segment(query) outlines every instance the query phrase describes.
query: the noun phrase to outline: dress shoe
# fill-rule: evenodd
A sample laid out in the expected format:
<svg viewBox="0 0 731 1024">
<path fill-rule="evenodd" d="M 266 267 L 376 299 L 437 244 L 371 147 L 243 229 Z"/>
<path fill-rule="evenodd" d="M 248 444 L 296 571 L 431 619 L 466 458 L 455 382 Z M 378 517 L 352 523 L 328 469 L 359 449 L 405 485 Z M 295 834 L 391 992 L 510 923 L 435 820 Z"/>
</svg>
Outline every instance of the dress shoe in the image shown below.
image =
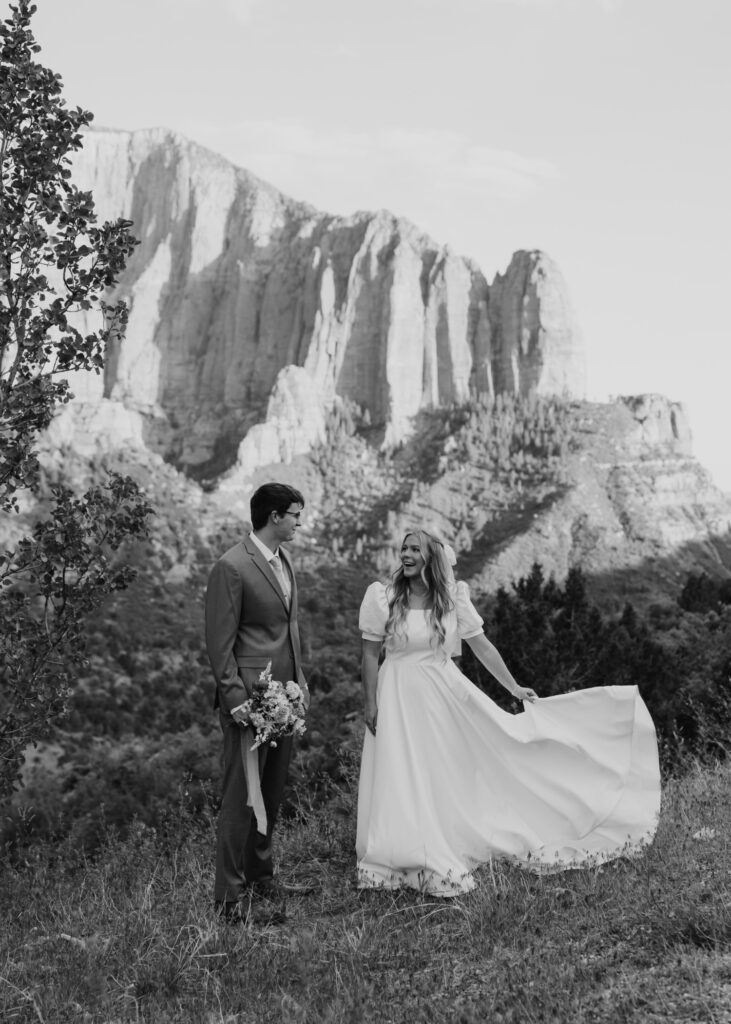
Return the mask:
<svg viewBox="0 0 731 1024">
<path fill-rule="evenodd" d="M 252 893 L 269 899 L 283 901 L 290 897 L 309 895 L 314 891 L 314 887 L 310 885 L 283 882 L 277 878 L 267 877 L 252 882 Z"/>
</svg>

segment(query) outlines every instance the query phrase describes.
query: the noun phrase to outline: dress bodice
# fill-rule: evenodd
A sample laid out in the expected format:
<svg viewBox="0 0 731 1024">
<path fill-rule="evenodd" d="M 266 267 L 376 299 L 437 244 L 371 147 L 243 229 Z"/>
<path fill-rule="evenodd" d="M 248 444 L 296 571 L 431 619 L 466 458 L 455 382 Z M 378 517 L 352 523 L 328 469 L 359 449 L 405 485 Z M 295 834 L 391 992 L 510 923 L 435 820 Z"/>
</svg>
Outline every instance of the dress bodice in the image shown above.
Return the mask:
<svg viewBox="0 0 731 1024">
<path fill-rule="evenodd" d="M 386 625 L 389 613 L 388 590 L 382 582 L 374 582 L 368 587 L 360 609 L 359 626 L 364 639 L 385 642 L 387 657 L 401 657 L 405 655 L 433 656 L 436 652 L 431 642 L 432 635 L 425 609 L 411 609 L 407 614 L 405 634 L 386 639 Z M 460 582 L 453 585 L 452 594 L 454 608 L 445 618 L 445 651 L 447 658 L 459 655 L 461 648 L 461 641 L 482 634 L 483 621 L 471 602 L 467 583 Z"/>
</svg>

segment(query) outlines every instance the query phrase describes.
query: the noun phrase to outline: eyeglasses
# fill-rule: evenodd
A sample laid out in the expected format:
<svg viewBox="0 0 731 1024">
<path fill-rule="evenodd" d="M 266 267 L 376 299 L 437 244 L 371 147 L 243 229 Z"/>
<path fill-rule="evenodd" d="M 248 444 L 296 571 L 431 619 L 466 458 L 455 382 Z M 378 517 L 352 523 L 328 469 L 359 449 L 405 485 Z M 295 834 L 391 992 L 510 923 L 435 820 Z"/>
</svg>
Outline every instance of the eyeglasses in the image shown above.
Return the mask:
<svg viewBox="0 0 731 1024">
<path fill-rule="evenodd" d="M 302 514 L 302 510 L 297 511 L 287 510 L 281 515 L 290 515 L 294 518 L 299 521 Z"/>
</svg>

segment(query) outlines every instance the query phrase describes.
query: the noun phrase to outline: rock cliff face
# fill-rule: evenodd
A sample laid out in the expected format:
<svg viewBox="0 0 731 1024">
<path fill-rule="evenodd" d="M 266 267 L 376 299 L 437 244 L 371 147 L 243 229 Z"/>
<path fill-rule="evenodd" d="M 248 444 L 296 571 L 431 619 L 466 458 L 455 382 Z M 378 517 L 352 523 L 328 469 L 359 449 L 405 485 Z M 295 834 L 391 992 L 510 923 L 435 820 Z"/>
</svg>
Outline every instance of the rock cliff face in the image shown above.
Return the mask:
<svg viewBox="0 0 731 1024">
<path fill-rule="evenodd" d="M 714 485 L 709 473 L 691 456 L 691 439 L 683 407 L 656 394 L 618 399 L 614 405 L 578 404 L 574 411 L 576 450 L 567 463 L 564 485 L 537 506 L 505 544 L 490 544 L 489 531 L 477 577 L 482 588 L 493 586 L 496 579 L 505 584 L 526 573 L 535 560 L 561 579 L 572 566 L 579 566 L 597 581 L 621 573 L 630 581 L 627 591 L 615 591 L 615 601 L 636 600 L 642 591 L 676 595 L 688 573 L 704 570 L 714 576 L 727 576 L 731 570 L 731 503 Z"/>
<path fill-rule="evenodd" d="M 731 502 L 713 484 L 708 472 L 690 455 L 690 437 L 682 406 L 655 394 L 620 398 L 614 403 L 572 402 L 569 406 L 570 449 L 562 458 L 557 473 L 549 469 L 530 483 L 505 486 L 505 479 L 478 454 L 455 464 L 447 458 L 445 471 L 429 482 L 419 481 L 404 502 L 390 504 L 388 529 L 374 532 L 385 541 L 376 558 L 385 572 L 397 565 L 397 546 L 407 528 L 415 523 L 428 523 L 454 542 L 459 555 L 458 573 L 479 591 L 490 592 L 528 574 L 535 561 L 561 581 L 571 567 L 582 567 L 606 600 L 620 607 L 626 599 L 645 601 L 657 596 L 676 596 L 688 573 L 705 571 L 717 578 L 731 574 Z"/>
<path fill-rule="evenodd" d="M 530 393 L 583 397 L 585 389 L 585 373 L 584 352 L 560 273 L 554 264 L 545 254 L 517 252 L 504 276 L 498 274 L 490 289 L 490 303 L 489 310 L 495 356 L 492 361 L 494 391 L 526 395 Z"/>
<path fill-rule="evenodd" d="M 165 131 L 90 133 L 74 169 L 78 184 L 93 191 L 101 218 L 128 217 L 141 241 L 118 288 L 131 307 L 126 339 L 108 355 L 103 378 L 81 375 L 72 382 L 77 398 L 53 421 L 44 454 L 52 473 L 68 476 L 79 457 L 90 464 L 114 449 L 128 449 L 149 474 L 158 471 L 162 458 L 214 488 L 209 499 L 192 480 L 180 484 L 195 493 L 201 521 L 246 517 L 251 488 L 265 478 L 289 479 L 306 489 L 312 526 L 302 530 L 303 545 L 316 561 L 337 534 L 336 554 L 351 549 L 386 570 L 393 567 L 391 543 L 410 522 L 432 522 L 453 538 L 460 553 L 460 575 L 483 591 L 527 573 L 534 560 L 561 579 L 574 564 L 601 580 L 619 571 L 653 577 L 652 590 L 672 593 L 681 574 L 701 568 L 725 576 L 731 569 L 731 508 L 692 456 L 690 434 L 682 406 L 655 395 L 633 396 L 604 406 L 585 403 L 583 347 L 560 274 L 545 253 L 519 251 L 491 285 L 475 265 L 438 245 L 409 223 L 382 211 L 335 218 L 291 199 L 213 154 Z M 438 422 L 428 411 L 465 401 L 473 391 L 491 395 L 557 395 L 571 400 L 571 445 L 558 474 L 536 484 L 507 484 L 481 452 L 455 460 L 452 434 L 417 472 L 414 454 L 425 450 L 416 423 Z M 344 479 L 331 483 L 311 448 L 326 435 L 329 411 L 347 400 L 366 410 L 371 424 L 342 462 Z"/>
<path fill-rule="evenodd" d="M 542 252 L 516 252 L 506 273 L 489 286 L 478 267 L 429 239 L 409 223 L 383 211 L 334 218 L 288 198 L 242 169 L 168 131 L 89 132 L 73 169 L 76 181 L 93 192 L 101 218 L 130 218 L 140 243 L 118 288 L 131 307 L 127 338 L 109 355 L 103 379 L 76 379 L 73 386 L 80 402 L 102 409 L 102 398 L 114 404 L 115 430 L 128 412 L 131 418 L 124 435 L 144 437 L 144 444 L 197 478 L 216 478 L 225 470 L 245 477 L 264 462 L 286 461 L 287 454 L 305 450 L 321 435 L 323 411 L 339 399 L 350 399 L 366 410 L 387 444 L 397 443 L 409 434 L 412 419 L 420 410 L 463 400 L 472 390 L 526 394 L 531 391 L 582 397 L 584 390 L 583 348 L 560 273 Z M 63 430 L 71 432 L 78 413 L 68 411 Z"/>
</svg>

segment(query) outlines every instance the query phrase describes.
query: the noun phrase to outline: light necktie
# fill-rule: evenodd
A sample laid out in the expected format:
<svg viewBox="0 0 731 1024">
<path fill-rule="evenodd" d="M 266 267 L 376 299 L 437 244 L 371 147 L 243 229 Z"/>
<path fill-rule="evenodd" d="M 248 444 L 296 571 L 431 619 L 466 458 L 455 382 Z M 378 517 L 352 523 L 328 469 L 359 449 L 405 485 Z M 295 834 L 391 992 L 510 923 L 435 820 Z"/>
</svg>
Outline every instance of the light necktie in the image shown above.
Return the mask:
<svg viewBox="0 0 731 1024">
<path fill-rule="evenodd" d="M 279 583 L 286 600 L 289 605 L 290 597 L 290 589 L 282 561 L 278 555 L 274 555 L 270 560 L 270 564 Z"/>
</svg>

